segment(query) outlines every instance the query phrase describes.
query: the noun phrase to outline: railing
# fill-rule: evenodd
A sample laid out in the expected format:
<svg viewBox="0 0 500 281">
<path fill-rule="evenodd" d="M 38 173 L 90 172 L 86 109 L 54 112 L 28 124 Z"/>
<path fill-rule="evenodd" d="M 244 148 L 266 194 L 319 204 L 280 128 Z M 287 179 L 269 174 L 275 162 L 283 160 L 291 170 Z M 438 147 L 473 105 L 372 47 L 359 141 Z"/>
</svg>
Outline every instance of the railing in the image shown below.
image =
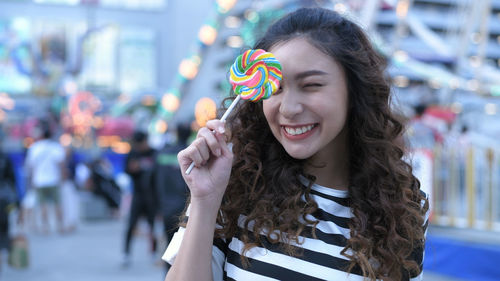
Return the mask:
<svg viewBox="0 0 500 281">
<path fill-rule="evenodd" d="M 464 146 L 448 146 L 438 145 L 433 150 L 419 149 L 414 151 L 413 162 L 415 169 L 415 174 L 421 181 L 422 189 L 430 194 L 431 212 L 431 223 L 438 225 L 463 228 L 470 228 L 494 231 L 500 231 L 500 148 L 476 144 Z"/>
</svg>

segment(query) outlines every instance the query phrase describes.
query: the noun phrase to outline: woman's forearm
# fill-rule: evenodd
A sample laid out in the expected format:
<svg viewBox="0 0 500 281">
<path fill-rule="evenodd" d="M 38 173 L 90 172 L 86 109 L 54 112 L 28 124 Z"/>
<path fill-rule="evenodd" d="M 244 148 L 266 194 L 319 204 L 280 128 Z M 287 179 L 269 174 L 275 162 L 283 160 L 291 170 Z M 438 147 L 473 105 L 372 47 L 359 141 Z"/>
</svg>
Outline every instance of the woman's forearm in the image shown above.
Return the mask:
<svg viewBox="0 0 500 281">
<path fill-rule="evenodd" d="M 220 202 L 216 203 L 205 204 L 202 202 L 197 202 L 192 200 L 185 232 L 180 248 L 174 263 L 170 269 L 165 281 L 175 280 L 192 281 L 212 280 L 212 270 L 211 266 L 212 254 L 212 248 L 218 207 L 214 206 L 220 206 Z"/>
</svg>

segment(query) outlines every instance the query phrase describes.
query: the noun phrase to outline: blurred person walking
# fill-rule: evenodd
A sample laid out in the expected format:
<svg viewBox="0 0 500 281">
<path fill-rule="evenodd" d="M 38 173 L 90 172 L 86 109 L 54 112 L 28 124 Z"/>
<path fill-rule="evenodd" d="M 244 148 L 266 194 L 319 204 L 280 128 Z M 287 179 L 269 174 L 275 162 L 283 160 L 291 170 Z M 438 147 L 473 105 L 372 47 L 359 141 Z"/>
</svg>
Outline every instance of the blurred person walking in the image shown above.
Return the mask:
<svg viewBox="0 0 500 281">
<path fill-rule="evenodd" d="M 63 211 L 63 224 L 67 232 L 71 232 L 75 230 L 77 226 L 79 218 L 79 200 L 75 180 L 76 164 L 74 160 L 74 155 L 71 147 L 65 147 L 65 159 L 63 167 L 63 179 L 61 189 L 61 204 Z"/>
<path fill-rule="evenodd" d="M 467 211 L 465 207 L 467 204 L 466 178 L 467 160 L 468 154 L 473 147 L 471 141 L 471 136 L 469 128 L 466 124 L 462 124 L 459 135 L 456 141 L 456 146 L 458 157 L 458 166 L 459 188 L 459 204 L 460 208 L 459 215 L 461 216 L 465 216 Z M 479 164 L 474 168 L 480 170 L 479 166 L 481 165 L 479 160 L 476 162 L 478 156 L 474 161 Z"/>
<path fill-rule="evenodd" d="M 0 150 L 0 270 L 1 272 L 2 258 L 2 253 L 5 251 L 10 251 L 11 247 L 11 239 L 9 231 L 9 213 L 15 208 L 19 208 L 20 203 L 16 188 L 16 182 L 13 165 L 7 154 Z"/>
<path fill-rule="evenodd" d="M 159 206 L 159 212 L 162 217 L 164 234 L 169 244 L 178 226 L 179 221 L 179 217 L 184 209 L 189 191 L 187 186 L 183 179 L 177 158 L 177 154 L 182 150 L 187 147 L 189 138 L 191 134 L 191 127 L 187 124 L 179 124 L 177 127 L 177 142 L 173 144 L 168 143 L 158 152 L 155 158 L 155 183 L 158 194 Z M 170 264 L 166 263 L 167 271 L 170 267 Z"/>
<path fill-rule="evenodd" d="M 83 184 L 85 189 L 92 191 L 96 195 L 104 199 L 107 205 L 110 209 L 113 217 L 118 217 L 122 198 L 121 190 L 114 178 L 113 167 L 109 159 L 99 153 L 91 158 L 94 158 L 85 165 L 79 167 L 80 179 L 79 178 L 80 183 L 84 177 L 85 179 Z"/>
<path fill-rule="evenodd" d="M 26 166 L 26 170 L 28 177 L 28 188 L 32 188 L 36 190 L 37 198 L 41 209 L 42 227 L 42 231 L 47 235 L 50 231 L 50 226 L 48 214 L 48 206 L 54 204 L 58 230 L 60 233 L 64 232 L 63 217 L 60 201 L 60 186 L 62 182 L 62 177 L 64 166 L 65 153 L 63 147 L 56 141 L 52 140 L 52 132 L 48 126 L 43 126 L 42 138 L 31 145 L 27 151 Z"/>
<path fill-rule="evenodd" d="M 35 214 L 35 208 L 37 203 L 36 194 L 36 190 L 30 188 L 29 177 L 25 169 L 25 173 L 22 173 L 22 181 L 24 184 L 25 192 L 21 199 L 20 206 L 21 210 L 20 211 L 19 223 L 21 228 L 25 231 L 29 229 L 30 231 L 38 232 Z M 23 152 L 23 159 L 26 159 L 27 149 L 25 148 Z M 26 164 L 22 164 L 23 167 L 26 167 Z"/>
<path fill-rule="evenodd" d="M 132 149 L 126 159 L 125 165 L 125 172 L 132 178 L 133 186 L 133 190 L 132 201 L 130 209 L 128 225 L 126 232 L 123 266 L 127 267 L 131 264 L 130 248 L 132 236 L 140 217 L 145 215 L 149 227 L 149 231 L 148 235 L 151 242 L 151 252 L 153 257 L 156 251 L 156 240 L 154 236 L 154 222 L 156 214 L 157 201 L 155 187 L 153 183 L 154 163 L 155 150 L 150 147 L 148 143 L 148 134 L 138 131 L 133 134 L 132 143 Z"/>
<path fill-rule="evenodd" d="M 414 107 L 415 113 L 408 125 L 407 134 L 409 145 L 410 148 L 414 149 L 421 148 L 430 149 L 432 150 L 439 138 L 436 132 L 424 122 L 423 117 L 428 106 L 425 104 L 419 104 Z"/>
</svg>

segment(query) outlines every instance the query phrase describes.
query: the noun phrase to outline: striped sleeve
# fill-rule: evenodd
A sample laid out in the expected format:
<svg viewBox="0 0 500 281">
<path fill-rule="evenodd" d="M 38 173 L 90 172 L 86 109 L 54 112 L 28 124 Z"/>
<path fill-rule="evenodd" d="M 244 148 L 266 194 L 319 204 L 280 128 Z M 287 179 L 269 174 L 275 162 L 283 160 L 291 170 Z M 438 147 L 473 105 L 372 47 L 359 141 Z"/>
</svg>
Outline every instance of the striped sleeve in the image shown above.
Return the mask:
<svg viewBox="0 0 500 281">
<path fill-rule="evenodd" d="M 226 259 L 227 249 L 228 244 L 225 239 L 215 238 L 212 248 L 212 265 L 213 281 L 222 281 L 224 276 L 224 264 Z M 163 260 L 172 265 L 180 249 L 181 245 L 186 229 L 183 227 L 179 227 L 178 231 L 174 235 L 162 257 Z M 190 207 L 188 207 L 186 214 L 188 216 Z"/>
</svg>

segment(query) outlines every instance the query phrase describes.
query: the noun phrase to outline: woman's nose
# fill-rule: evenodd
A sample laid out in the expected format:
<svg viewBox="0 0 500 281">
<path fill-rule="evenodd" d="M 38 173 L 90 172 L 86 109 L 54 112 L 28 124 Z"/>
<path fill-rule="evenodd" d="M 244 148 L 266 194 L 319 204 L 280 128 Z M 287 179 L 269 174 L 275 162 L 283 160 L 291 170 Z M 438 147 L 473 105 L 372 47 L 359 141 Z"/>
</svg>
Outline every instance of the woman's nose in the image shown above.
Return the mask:
<svg viewBox="0 0 500 281">
<path fill-rule="evenodd" d="M 287 119 L 291 119 L 296 115 L 302 112 L 303 110 L 303 105 L 301 99 L 297 93 L 291 90 L 283 90 L 283 91 L 281 95 L 281 101 L 279 109 L 280 113 Z"/>
</svg>

